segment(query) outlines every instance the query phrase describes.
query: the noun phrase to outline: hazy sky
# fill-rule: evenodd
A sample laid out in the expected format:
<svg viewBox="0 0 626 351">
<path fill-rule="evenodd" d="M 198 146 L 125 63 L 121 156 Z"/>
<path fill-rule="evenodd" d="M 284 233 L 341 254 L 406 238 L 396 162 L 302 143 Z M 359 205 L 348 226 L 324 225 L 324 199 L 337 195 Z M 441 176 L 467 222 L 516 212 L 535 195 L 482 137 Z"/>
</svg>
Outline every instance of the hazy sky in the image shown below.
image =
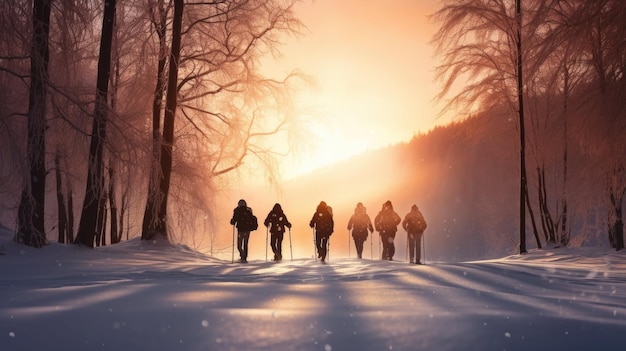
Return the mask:
<svg viewBox="0 0 626 351">
<path fill-rule="evenodd" d="M 282 57 L 266 65 L 265 69 L 281 76 L 296 68 L 315 78 L 316 86 L 299 98 L 301 104 L 312 106 L 317 112 L 318 117 L 312 125 L 319 140 L 318 146 L 300 158 L 296 163 L 287 165 L 289 172 L 306 171 L 369 150 L 409 140 L 417 133 L 427 131 L 442 120 L 435 120 L 439 109 L 432 101 L 438 90 L 433 82 L 433 49 L 429 42 L 435 30 L 435 26 L 427 16 L 437 10 L 437 0 L 395 0 L 385 1 L 363 0 L 308 0 L 298 4 L 296 12 L 307 28 L 303 37 L 287 39 L 281 49 Z"/>
</svg>

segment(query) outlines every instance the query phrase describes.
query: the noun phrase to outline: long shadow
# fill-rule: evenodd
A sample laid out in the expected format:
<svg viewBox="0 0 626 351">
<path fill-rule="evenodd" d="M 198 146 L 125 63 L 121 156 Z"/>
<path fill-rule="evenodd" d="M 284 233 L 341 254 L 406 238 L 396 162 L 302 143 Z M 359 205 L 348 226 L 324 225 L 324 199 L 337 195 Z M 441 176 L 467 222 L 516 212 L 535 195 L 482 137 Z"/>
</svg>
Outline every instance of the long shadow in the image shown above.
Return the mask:
<svg viewBox="0 0 626 351">
<path fill-rule="evenodd" d="M 613 340 L 626 328 L 624 301 L 626 294 L 624 272 L 590 277 L 588 272 L 571 268 L 566 272 L 525 269 L 521 264 L 512 269 L 507 265 L 479 263 L 449 264 L 417 266 L 402 262 L 382 262 L 378 260 L 334 259 L 327 266 L 310 259 L 279 263 L 253 262 L 247 265 L 233 265 L 207 260 L 169 266 L 167 262 L 114 272 L 101 270 L 82 274 L 72 271 L 35 282 L 25 279 L 0 284 L 0 322 L 14 337 L 0 339 L 0 350 L 54 349 L 253 350 L 457 350 L 461 344 L 466 350 L 489 345 L 489 349 L 531 349 L 538 350 L 602 348 L 596 341 L 603 339 Z M 52 339 L 41 343 L 31 336 L 34 330 L 51 330 Z"/>
</svg>

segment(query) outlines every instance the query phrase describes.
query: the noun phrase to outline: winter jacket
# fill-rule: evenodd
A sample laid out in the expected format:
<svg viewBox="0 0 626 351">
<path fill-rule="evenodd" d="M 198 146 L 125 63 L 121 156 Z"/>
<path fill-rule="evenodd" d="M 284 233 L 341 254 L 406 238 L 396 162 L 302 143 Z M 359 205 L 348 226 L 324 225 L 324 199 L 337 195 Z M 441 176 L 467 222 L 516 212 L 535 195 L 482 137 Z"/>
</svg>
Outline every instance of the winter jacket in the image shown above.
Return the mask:
<svg viewBox="0 0 626 351">
<path fill-rule="evenodd" d="M 368 234 L 368 229 L 370 233 L 374 231 L 370 218 L 366 212 L 365 207 L 357 206 L 354 213 L 351 217 L 348 223 L 347 229 L 352 231 L 352 236 L 355 238 L 367 238 Z"/>
<path fill-rule="evenodd" d="M 375 226 L 376 230 L 380 232 L 381 235 L 389 235 L 395 238 L 395 234 L 397 231 L 397 227 L 401 220 L 400 216 L 394 211 L 391 203 L 392 202 L 388 201 L 383 205 L 383 209 L 379 212 L 375 218 Z"/>
<path fill-rule="evenodd" d="M 269 228 L 270 233 L 285 233 L 285 226 L 291 229 L 291 224 L 288 220 L 281 207 L 280 204 L 275 204 L 272 210 L 268 214 L 264 221 L 264 225 Z"/>
<path fill-rule="evenodd" d="M 238 232 L 249 232 L 257 229 L 258 226 L 257 219 L 252 213 L 252 209 L 246 206 L 237 206 L 233 211 L 233 216 L 230 221 L 230 225 L 236 225 Z"/>
<path fill-rule="evenodd" d="M 333 234 L 334 228 L 334 221 L 331 212 L 323 200 L 318 206 L 310 222 L 310 227 L 315 228 L 317 235 L 324 237 L 328 237 Z"/>
<path fill-rule="evenodd" d="M 407 214 L 402 222 L 402 227 L 410 234 L 423 233 L 427 226 L 426 222 L 422 214 L 418 208 L 415 205 L 408 214 Z"/>
</svg>

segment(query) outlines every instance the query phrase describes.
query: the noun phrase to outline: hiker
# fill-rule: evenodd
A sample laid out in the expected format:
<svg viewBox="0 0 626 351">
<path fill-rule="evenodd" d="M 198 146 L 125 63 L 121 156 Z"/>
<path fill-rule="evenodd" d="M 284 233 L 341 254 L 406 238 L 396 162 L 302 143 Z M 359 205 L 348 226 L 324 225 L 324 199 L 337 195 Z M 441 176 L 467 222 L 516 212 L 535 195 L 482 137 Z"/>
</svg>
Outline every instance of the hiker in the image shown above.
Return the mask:
<svg viewBox="0 0 626 351">
<path fill-rule="evenodd" d="M 316 209 L 316 210 L 310 222 L 310 227 L 315 229 L 315 243 L 317 250 L 318 258 L 320 258 L 323 264 L 326 260 L 328 241 L 334 230 L 334 223 L 332 215 L 332 209 L 322 200 Z"/>
<path fill-rule="evenodd" d="M 368 229 L 370 234 L 374 231 L 370 218 L 366 212 L 366 209 L 360 201 L 356 206 L 354 213 L 349 220 L 348 224 L 347 229 L 352 231 L 352 235 L 355 245 L 357 251 L 357 255 L 360 260 L 362 258 L 363 246 L 368 236 Z"/>
<path fill-rule="evenodd" d="M 402 222 L 402 227 L 406 230 L 409 249 L 410 263 L 423 264 L 421 261 L 421 249 L 422 237 L 427 225 L 422 213 L 415 204 L 411 206 L 411 211 L 407 214 Z"/>
<path fill-rule="evenodd" d="M 253 214 L 252 210 L 249 206 L 248 208 L 245 200 L 241 199 L 238 203 L 238 205 L 233 211 L 233 216 L 230 221 L 230 224 L 236 226 L 237 230 L 237 246 L 240 256 L 239 262 L 243 263 L 247 263 L 248 247 L 250 232 L 257 229 L 258 225 L 257 219 Z"/>
<path fill-rule="evenodd" d="M 272 209 L 268 214 L 263 224 L 268 228 L 271 235 L 270 240 L 271 247 L 274 254 L 274 261 L 278 262 L 282 260 L 282 243 L 285 230 L 285 225 L 287 228 L 291 228 L 291 224 L 284 213 L 280 204 L 276 203 Z"/>
<path fill-rule="evenodd" d="M 382 259 L 392 261 L 395 251 L 394 241 L 397 230 L 397 225 L 401 223 L 401 219 L 399 216 L 393 209 L 391 201 L 388 201 L 383 204 L 382 209 L 375 218 L 375 228 L 379 233 L 383 246 Z"/>
</svg>

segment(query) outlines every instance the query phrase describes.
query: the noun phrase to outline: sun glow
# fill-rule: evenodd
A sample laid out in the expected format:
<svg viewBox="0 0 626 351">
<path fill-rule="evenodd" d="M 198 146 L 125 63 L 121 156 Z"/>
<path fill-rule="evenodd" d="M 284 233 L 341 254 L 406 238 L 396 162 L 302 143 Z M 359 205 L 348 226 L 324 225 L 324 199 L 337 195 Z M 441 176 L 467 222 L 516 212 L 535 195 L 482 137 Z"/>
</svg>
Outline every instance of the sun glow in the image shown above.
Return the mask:
<svg viewBox="0 0 626 351">
<path fill-rule="evenodd" d="M 287 177 L 298 175 L 370 150 L 409 140 L 417 133 L 427 131 L 435 125 L 438 107 L 433 105 L 432 100 L 436 93 L 432 75 L 433 59 L 432 47 L 428 43 L 435 29 L 426 17 L 436 9 L 437 1 L 398 1 L 384 7 L 375 1 L 348 0 L 339 2 L 328 0 L 299 3 L 296 10 L 298 16 L 309 29 L 302 38 L 286 38 L 281 48 L 282 56 L 277 59 L 271 58 L 264 62 L 264 68 L 271 76 L 282 76 L 293 70 L 299 70 L 313 78 L 316 88 L 302 93 L 295 101 L 304 109 L 313 110 L 313 118 L 307 122 L 307 131 L 290 159 L 281 166 L 281 173 Z"/>
</svg>

